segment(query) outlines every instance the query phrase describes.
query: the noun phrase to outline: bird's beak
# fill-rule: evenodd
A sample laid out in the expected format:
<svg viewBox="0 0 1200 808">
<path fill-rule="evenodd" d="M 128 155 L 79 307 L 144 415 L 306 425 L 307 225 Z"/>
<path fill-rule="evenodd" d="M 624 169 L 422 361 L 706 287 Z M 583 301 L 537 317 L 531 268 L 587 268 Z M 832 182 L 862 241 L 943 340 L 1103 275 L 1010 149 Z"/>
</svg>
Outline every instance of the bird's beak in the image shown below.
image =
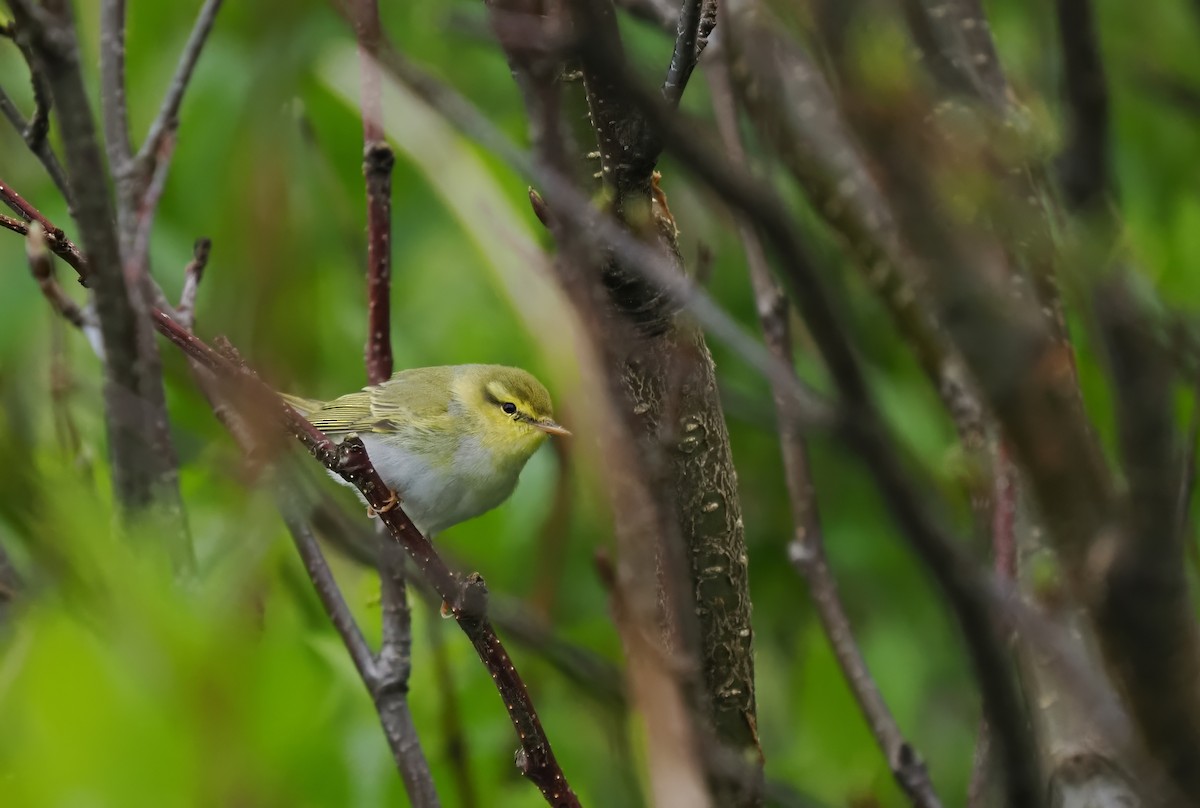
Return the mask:
<svg viewBox="0 0 1200 808">
<path fill-rule="evenodd" d="M 532 421 L 531 425 L 540 430 L 551 435 L 562 436 L 569 436 L 573 435 L 570 431 L 550 420 L 544 420 L 540 421 Z"/>
</svg>

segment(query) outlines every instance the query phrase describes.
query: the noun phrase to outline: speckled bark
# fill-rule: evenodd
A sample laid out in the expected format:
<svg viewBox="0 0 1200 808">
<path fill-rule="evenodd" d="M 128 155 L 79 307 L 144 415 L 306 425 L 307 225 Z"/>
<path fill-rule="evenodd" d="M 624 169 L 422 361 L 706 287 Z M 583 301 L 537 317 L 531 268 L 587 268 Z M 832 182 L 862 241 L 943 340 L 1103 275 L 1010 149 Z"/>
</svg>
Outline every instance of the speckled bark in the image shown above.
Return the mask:
<svg viewBox="0 0 1200 808">
<path fill-rule="evenodd" d="M 644 448 L 648 454 L 659 453 L 684 549 L 698 626 L 698 641 L 704 684 L 717 737 L 723 744 L 756 761 L 761 755 L 757 739 L 747 559 L 743 526 L 728 433 L 718 395 L 713 361 L 700 330 L 689 324 L 679 324 L 662 336 L 640 342 L 621 368 L 621 380 L 632 411 L 638 415 L 644 431 Z"/>
</svg>

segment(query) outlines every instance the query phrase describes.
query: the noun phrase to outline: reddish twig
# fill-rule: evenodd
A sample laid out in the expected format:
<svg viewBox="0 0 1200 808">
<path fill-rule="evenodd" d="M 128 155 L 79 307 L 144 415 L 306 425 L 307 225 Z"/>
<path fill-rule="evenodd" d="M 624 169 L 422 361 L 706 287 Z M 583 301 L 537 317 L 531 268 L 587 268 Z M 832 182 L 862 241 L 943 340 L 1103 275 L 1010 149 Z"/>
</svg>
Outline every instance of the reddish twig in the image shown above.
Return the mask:
<svg viewBox="0 0 1200 808">
<path fill-rule="evenodd" d="M 66 237 L 65 233 L 46 218 L 37 208 L 32 205 L 10 186 L 0 180 L 0 199 L 27 222 L 36 221 L 45 229 L 49 249 L 75 269 L 84 285 L 87 285 L 88 269 L 82 254 L 77 246 Z M 0 225 L 23 235 L 27 234 L 28 230 L 19 228 L 16 222 L 8 217 L 0 217 Z"/>
<path fill-rule="evenodd" d="M 191 329 L 194 324 L 196 295 L 206 267 L 211 249 L 211 241 L 206 238 L 200 238 L 194 243 L 193 257 L 184 270 L 184 283 L 176 311 L 178 320 L 186 327 Z"/>
<path fill-rule="evenodd" d="M 152 311 L 152 320 L 159 331 L 178 347 L 213 373 L 238 381 L 275 421 L 282 424 L 322 465 L 356 487 L 395 540 L 403 546 L 423 576 L 442 599 L 490 673 L 507 709 L 522 746 L 517 756 L 518 769 L 537 786 L 549 804 L 558 808 L 578 808 L 579 802 L 565 778 L 551 748 L 526 687 L 486 615 L 487 588 L 481 577 L 474 573 L 461 582 L 438 555 L 431 542 L 418 531 L 372 465 L 362 441 L 353 436 L 336 445 L 246 368 L 233 363 L 159 310 Z"/>
<path fill-rule="evenodd" d="M 389 379 L 393 371 L 393 358 L 391 346 L 390 321 L 391 231 L 391 173 L 394 163 L 393 151 L 385 142 L 367 140 L 365 147 L 363 167 L 367 190 L 368 264 L 367 276 L 368 298 L 368 330 L 365 351 L 368 380 L 370 384 L 378 384 Z M 364 136 L 367 136 L 366 112 L 364 110 Z"/>
</svg>

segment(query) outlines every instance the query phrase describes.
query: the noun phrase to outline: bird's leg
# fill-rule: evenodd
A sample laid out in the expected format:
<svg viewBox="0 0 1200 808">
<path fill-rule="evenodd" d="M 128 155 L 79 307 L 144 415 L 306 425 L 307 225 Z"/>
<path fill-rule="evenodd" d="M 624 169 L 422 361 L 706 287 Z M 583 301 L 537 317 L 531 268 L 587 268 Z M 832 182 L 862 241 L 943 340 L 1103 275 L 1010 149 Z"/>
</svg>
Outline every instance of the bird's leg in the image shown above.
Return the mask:
<svg viewBox="0 0 1200 808">
<path fill-rule="evenodd" d="M 368 504 L 367 513 L 369 518 L 373 518 L 377 517 L 379 513 L 385 513 L 392 510 L 400 504 L 400 498 L 393 489 L 389 494 L 387 501 L 377 510 Z"/>
</svg>

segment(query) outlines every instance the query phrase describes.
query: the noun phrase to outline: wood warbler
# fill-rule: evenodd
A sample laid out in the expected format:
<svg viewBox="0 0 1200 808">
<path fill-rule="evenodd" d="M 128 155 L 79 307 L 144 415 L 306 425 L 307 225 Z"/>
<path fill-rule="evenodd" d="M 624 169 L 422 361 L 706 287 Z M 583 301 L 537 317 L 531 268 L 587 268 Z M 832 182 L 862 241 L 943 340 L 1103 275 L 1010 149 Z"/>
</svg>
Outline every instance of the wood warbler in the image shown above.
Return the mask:
<svg viewBox="0 0 1200 808">
<path fill-rule="evenodd" d="M 426 537 L 492 509 L 510 496 L 526 463 L 547 436 L 571 434 L 553 420 L 551 400 L 545 387 L 525 370 L 497 365 L 470 364 L 402 370 L 383 383 L 325 402 L 285 396 L 286 400 L 337 443 L 352 433 L 360 436 L 374 465 L 384 482 L 399 495 L 403 509 Z"/>
</svg>

